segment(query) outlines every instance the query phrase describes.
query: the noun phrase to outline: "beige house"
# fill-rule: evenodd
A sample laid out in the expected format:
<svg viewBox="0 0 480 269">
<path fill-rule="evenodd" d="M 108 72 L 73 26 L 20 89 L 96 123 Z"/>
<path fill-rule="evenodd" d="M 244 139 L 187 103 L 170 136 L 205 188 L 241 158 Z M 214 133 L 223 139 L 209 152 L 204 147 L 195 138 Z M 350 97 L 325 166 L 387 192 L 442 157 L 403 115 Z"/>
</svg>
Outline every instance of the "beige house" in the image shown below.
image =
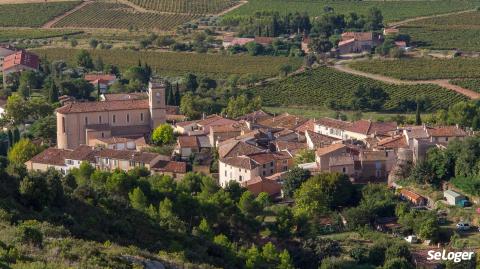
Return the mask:
<svg viewBox="0 0 480 269">
<path fill-rule="evenodd" d="M 338 44 L 338 49 L 337 51 L 341 54 L 355 53 L 368 52 L 372 50 L 376 46 L 380 45 L 382 42 L 382 37 L 372 32 L 346 32 L 341 35 L 341 40 Z"/>
<path fill-rule="evenodd" d="M 82 144 L 90 144 L 90 140 L 102 138 L 119 137 L 137 137 L 148 136 L 152 130 L 160 124 L 166 122 L 165 85 L 162 83 L 151 82 L 149 85 L 148 99 L 123 100 L 119 101 L 83 102 L 68 103 L 56 110 L 57 122 L 57 144 L 59 149 L 72 149 L 77 147 Z"/>
<path fill-rule="evenodd" d="M 143 152 L 124 150 L 102 149 L 95 153 L 95 166 L 100 169 L 109 171 L 117 169 L 128 171 L 137 167 L 144 167 L 150 170 L 157 162 L 161 161 L 169 161 L 169 157 L 160 155 L 155 153 Z"/>
</svg>

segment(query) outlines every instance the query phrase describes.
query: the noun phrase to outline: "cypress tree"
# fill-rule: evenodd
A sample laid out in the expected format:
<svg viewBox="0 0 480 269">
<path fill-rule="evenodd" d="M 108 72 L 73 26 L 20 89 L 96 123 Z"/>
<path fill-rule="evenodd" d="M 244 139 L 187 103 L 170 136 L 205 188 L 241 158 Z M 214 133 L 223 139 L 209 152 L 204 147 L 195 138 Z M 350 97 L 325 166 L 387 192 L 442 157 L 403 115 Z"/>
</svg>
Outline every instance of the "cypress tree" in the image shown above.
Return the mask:
<svg viewBox="0 0 480 269">
<path fill-rule="evenodd" d="M 178 106 L 180 105 L 180 98 L 181 100 L 179 85 L 177 81 L 176 85 L 175 100 L 175 105 Z"/>
<path fill-rule="evenodd" d="M 422 123 L 420 112 L 420 102 L 421 101 L 417 100 L 416 112 L 416 116 L 415 121 L 416 125 L 421 125 Z"/>
<path fill-rule="evenodd" d="M 55 81 L 52 81 L 51 86 L 49 89 L 48 98 L 49 103 L 54 103 L 58 102 L 59 93 Z"/>
<path fill-rule="evenodd" d="M 96 86 L 97 94 L 97 101 L 100 101 L 101 90 L 100 89 L 100 83 L 98 82 Z"/>
<path fill-rule="evenodd" d="M 166 83 L 165 88 L 165 99 L 166 105 L 169 105 L 169 98 L 171 90 L 172 90 L 169 83 Z"/>
<path fill-rule="evenodd" d="M 10 129 L 8 129 L 7 133 L 8 137 L 9 147 L 12 147 L 14 143 L 12 130 Z"/>
<path fill-rule="evenodd" d="M 169 88 L 167 100 L 167 105 L 175 105 L 175 97 L 173 92 L 173 88 L 171 84 L 168 84 L 168 88 Z"/>
<path fill-rule="evenodd" d="M 13 133 L 13 142 L 16 143 L 20 140 L 20 132 L 18 128 L 16 127 L 15 126 Z"/>
</svg>

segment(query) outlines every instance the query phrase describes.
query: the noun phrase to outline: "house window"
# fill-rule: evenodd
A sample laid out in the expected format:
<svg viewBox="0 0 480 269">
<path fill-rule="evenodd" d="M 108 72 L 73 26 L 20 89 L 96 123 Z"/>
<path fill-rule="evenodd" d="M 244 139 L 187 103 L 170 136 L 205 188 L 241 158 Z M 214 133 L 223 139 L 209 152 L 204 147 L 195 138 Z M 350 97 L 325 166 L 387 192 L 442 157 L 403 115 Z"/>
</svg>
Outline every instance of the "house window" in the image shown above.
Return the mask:
<svg viewBox="0 0 480 269">
<path fill-rule="evenodd" d="M 344 173 L 346 173 L 346 168 L 344 166 L 342 169 L 343 174 Z"/>
<path fill-rule="evenodd" d="M 64 134 L 66 130 L 65 125 L 65 117 L 62 117 L 62 128 Z"/>
<path fill-rule="evenodd" d="M 104 138 L 105 137 L 103 131 L 101 134 L 102 138 Z"/>
<path fill-rule="evenodd" d="M 131 161 L 129 162 L 130 166 L 135 166 L 135 162 L 133 161 Z"/>
<path fill-rule="evenodd" d="M 113 115 L 113 116 L 112 120 L 114 124 L 116 121 L 116 115 Z"/>
<path fill-rule="evenodd" d="M 445 141 L 448 141 L 448 137 L 447 138 L 446 136 Z"/>
<path fill-rule="evenodd" d="M 126 117 L 127 124 L 128 123 L 130 119 L 129 114 L 127 114 Z"/>
<path fill-rule="evenodd" d="M 102 123 L 102 116 L 100 114 L 99 119 L 99 123 Z"/>
<path fill-rule="evenodd" d="M 88 117 L 85 117 L 85 125 L 88 125 Z"/>
<path fill-rule="evenodd" d="M 227 175 L 227 171 L 225 171 L 225 178 Z"/>
<path fill-rule="evenodd" d="M 243 178 L 241 177 L 243 176 L 239 176 L 239 181 L 241 182 Z"/>
<path fill-rule="evenodd" d="M 107 164 L 109 164 L 109 159 L 107 157 L 105 160 L 106 165 Z"/>
<path fill-rule="evenodd" d="M 270 164 L 270 165 L 272 168 L 274 164 L 273 162 L 273 160 Z"/>
<path fill-rule="evenodd" d="M 274 172 L 273 168 L 272 170 L 271 168 L 270 173 L 273 174 Z"/>
<path fill-rule="evenodd" d="M 266 172 L 264 171 L 262 171 L 262 175 L 265 176 L 266 174 Z"/>
<path fill-rule="evenodd" d="M 266 168 L 266 165 L 265 164 L 261 165 L 264 167 L 262 168 Z"/>
<path fill-rule="evenodd" d="M 144 115 L 142 112 L 140 115 L 140 119 L 143 123 L 144 119 Z"/>
</svg>

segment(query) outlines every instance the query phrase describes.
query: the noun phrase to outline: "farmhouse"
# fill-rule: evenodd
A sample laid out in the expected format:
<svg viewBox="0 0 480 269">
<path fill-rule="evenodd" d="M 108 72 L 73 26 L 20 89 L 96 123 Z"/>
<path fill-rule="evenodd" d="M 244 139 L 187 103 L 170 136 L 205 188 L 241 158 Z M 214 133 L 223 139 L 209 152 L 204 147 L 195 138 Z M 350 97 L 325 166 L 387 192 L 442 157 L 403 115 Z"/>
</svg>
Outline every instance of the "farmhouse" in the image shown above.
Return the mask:
<svg viewBox="0 0 480 269">
<path fill-rule="evenodd" d="M 267 46 L 272 44 L 274 38 L 270 37 L 262 37 L 248 38 L 244 38 L 229 36 L 224 36 L 222 45 L 226 48 L 237 45 L 242 46 L 246 45 L 246 44 L 251 42 L 255 42 L 263 46 Z"/>
<path fill-rule="evenodd" d="M 84 78 L 86 80 L 90 83 L 96 87 L 98 86 L 99 87 L 101 92 L 104 93 L 106 92 L 108 87 L 112 85 L 117 79 L 115 75 L 109 74 L 86 74 Z"/>
<path fill-rule="evenodd" d="M 151 82 L 149 85 L 148 99 L 142 99 L 115 101 L 85 102 L 68 103 L 56 110 L 57 122 L 57 146 L 61 149 L 72 149 L 77 147 L 82 144 L 91 144 L 90 140 L 99 138 L 122 137 L 141 137 L 148 136 L 152 130 L 160 124 L 166 122 L 165 85 L 160 82 Z"/>
<path fill-rule="evenodd" d="M 39 67 L 39 60 L 38 56 L 32 53 L 21 50 L 23 51 L 18 51 L 12 54 L 5 56 L 3 62 L 3 78 L 4 84 L 10 83 L 8 80 L 9 74 L 16 73 L 28 70 L 32 70 L 36 71 Z"/>
<path fill-rule="evenodd" d="M 338 44 L 338 49 L 337 51 L 341 54 L 368 52 L 372 50 L 377 45 L 381 44 L 382 40 L 381 36 L 373 33 L 374 32 L 346 32 L 341 35 L 341 40 Z"/>
<path fill-rule="evenodd" d="M 11 47 L 7 46 L 0 46 L 0 70 L 3 70 L 3 64 L 5 57 L 15 53 L 15 49 Z"/>
<path fill-rule="evenodd" d="M 424 206 L 427 204 L 428 200 L 424 197 L 410 190 L 403 188 L 400 192 L 401 197 L 409 201 L 413 204 L 417 206 Z"/>
</svg>

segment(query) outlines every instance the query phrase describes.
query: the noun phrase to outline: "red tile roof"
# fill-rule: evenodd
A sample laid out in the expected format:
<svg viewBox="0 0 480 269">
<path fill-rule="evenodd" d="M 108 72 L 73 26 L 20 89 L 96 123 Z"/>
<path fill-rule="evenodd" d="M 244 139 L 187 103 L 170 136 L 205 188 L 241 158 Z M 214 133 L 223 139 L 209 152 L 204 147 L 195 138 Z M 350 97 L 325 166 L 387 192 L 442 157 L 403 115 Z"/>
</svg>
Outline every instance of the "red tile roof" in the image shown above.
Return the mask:
<svg viewBox="0 0 480 269">
<path fill-rule="evenodd" d="M 256 146 L 250 144 L 243 141 L 236 141 L 234 140 L 229 143 L 227 143 L 220 145 L 218 150 L 220 158 L 231 157 L 243 155 L 247 155 L 260 152 L 264 151 L 260 148 Z"/>
<path fill-rule="evenodd" d="M 86 74 L 84 78 L 86 80 L 90 82 L 99 81 L 111 82 L 115 80 L 116 80 L 116 76 L 111 74 Z"/>
<path fill-rule="evenodd" d="M 26 51 L 18 51 L 13 54 L 9 55 L 4 58 L 3 67 L 4 71 L 17 66 L 20 65 L 28 67 L 34 69 L 38 69 L 39 67 L 39 57 L 36 55 Z"/>
<path fill-rule="evenodd" d="M 105 101 L 116 101 L 131 100 L 142 99 L 146 99 L 148 98 L 148 94 L 143 92 L 136 92 L 132 93 L 124 93 L 108 94 L 104 94 Z"/>
<path fill-rule="evenodd" d="M 258 166 L 257 165 L 251 158 L 250 158 L 246 156 L 235 156 L 237 157 L 232 157 L 221 159 L 221 162 L 232 166 L 250 170 Z"/>
<path fill-rule="evenodd" d="M 404 148 L 408 147 L 407 142 L 405 136 L 401 135 L 402 136 L 390 137 L 386 138 L 381 140 L 377 142 L 377 147 L 380 147 L 389 149 L 400 148 Z"/>
<path fill-rule="evenodd" d="M 340 143 L 335 143 L 337 144 L 333 144 L 326 147 L 318 148 L 316 151 L 316 155 L 318 156 L 322 156 L 338 150 L 346 148 L 346 147 L 344 144 Z"/>
<path fill-rule="evenodd" d="M 155 153 L 145 152 L 141 152 L 125 150 L 102 149 L 95 153 L 95 157 L 106 158 L 121 160 L 129 160 L 148 164 L 161 155 Z"/>
<path fill-rule="evenodd" d="M 464 130 L 456 126 L 443 126 L 439 127 L 435 127 L 430 129 L 427 129 L 427 133 L 432 137 L 465 137 L 467 134 Z"/>
<path fill-rule="evenodd" d="M 143 99 L 139 100 L 134 100 L 112 101 L 88 102 L 83 102 L 69 103 L 61 107 L 56 110 L 57 112 L 62 114 L 77 113 L 93 112 L 114 111 L 130 110 L 143 109 L 148 109 L 149 107 L 148 99 Z"/>
<path fill-rule="evenodd" d="M 261 192 L 265 192 L 272 196 L 280 195 L 282 187 L 278 182 L 258 176 L 241 184 L 245 187 L 251 192 L 256 195 L 260 194 Z"/>
<path fill-rule="evenodd" d="M 152 167 L 153 170 L 158 172 L 162 172 L 181 173 L 186 173 L 187 168 L 187 164 L 185 162 L 181 162 L 171 161 L 160 160 L 155 164 Z"/>
<path fill-rule="evenodd" d="M 341 35 L 342 39 L 342 40 L 346 40 L 353 39 L 356 41 L 369 41 L 373 40 L 373 32 L 346 32 Z"/>
<path fill-rule="evenodd" d="M 65 157 L 71 152 L 68 150 L 66 150 L 54 148 L 48 148 L 31 158 L 30 160 L 32 163 L 49 164 L 47 165 L 64 166 L 65 164 Z"/>
<path fill-rule="evenodd" d="M 305 118 L 288 114 L 289 113 L 286 113 L 270 118 L 259 121 L 258 123 L 269 127 L 277 127 L 289 129 L 294 129 L 307 121 Z"/>
<path fill-rule="evenodd" d="M 195 136 L 179 136 L 178 139 L 178 143 L 181 148 L 197 148 L 199 147 L 197 137 Z"/>
<path fill-rule="evenodd" d="M 316 124 L 329 127 L 331 128 L 340 129 L 344 130 L 351 126 L 352 123 L 350 122 L 339 120 L 331 118 L 324 117 L 315 121 L 315 125 Z"/>
</svg>

